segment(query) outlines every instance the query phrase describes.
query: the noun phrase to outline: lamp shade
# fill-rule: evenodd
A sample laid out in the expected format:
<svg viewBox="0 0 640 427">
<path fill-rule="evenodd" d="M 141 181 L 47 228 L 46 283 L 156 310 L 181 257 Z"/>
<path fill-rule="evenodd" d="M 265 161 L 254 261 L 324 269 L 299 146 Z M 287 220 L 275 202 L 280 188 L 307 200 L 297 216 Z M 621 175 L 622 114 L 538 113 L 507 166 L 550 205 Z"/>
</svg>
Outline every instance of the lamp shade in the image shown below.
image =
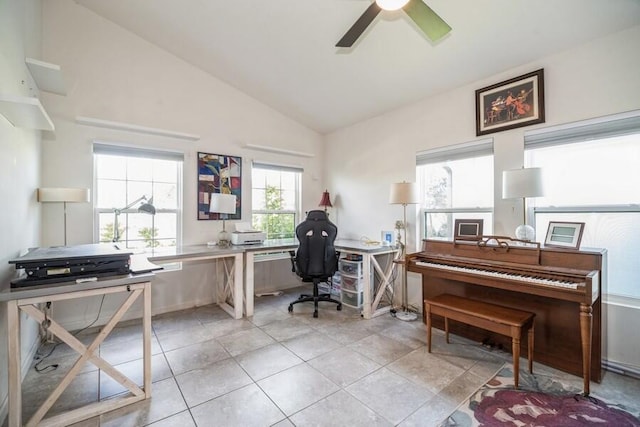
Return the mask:
<svg viewBox="0 0 640 427">
<path fill-rule="evenodd" d="M 503 199 L 539 197 L 544 195 L 544 189 L 541 168 L 523 168 L 503 171 Z"/>
<path fill-rule="evenodd" d="M 85 188 L 38 188 L 37 193 L 37 200 L 40 202 L 72 202 L 85 203 L 90 201 L 90 190 Z"/>
<path fill-rule="evenodd" d="M 318 206 L 325 207 L 333 207 L 331 202 L 330 199 L 330 195 L 328 191 L 326 190 L 325 190 L 322 195 L 321 201 L 320 201 Z"/>
<path fill-rule="evenodd" d="M 385 10 L 391 10 L 389 11 L 397 10 L 403 7 L 407 4 L 409 0 L 376 0 L 377 5 L 382 9 Z"/>
<path fill-rule="evenodd" d="M 209 211 L 213 213 L 232 214 L 236 213 L 236 196 L 231 194 L 213 193 L 210 196 L 210 204 Z"/>
<path fill-rule="evenodd" d="M 416 204 L 420 202 L 419 192 L 417 184 L 413 183 L 402 182 L 400 183 L 395 183 L 391 184 L 389 200 L 389 204 Z"/>
</svg>

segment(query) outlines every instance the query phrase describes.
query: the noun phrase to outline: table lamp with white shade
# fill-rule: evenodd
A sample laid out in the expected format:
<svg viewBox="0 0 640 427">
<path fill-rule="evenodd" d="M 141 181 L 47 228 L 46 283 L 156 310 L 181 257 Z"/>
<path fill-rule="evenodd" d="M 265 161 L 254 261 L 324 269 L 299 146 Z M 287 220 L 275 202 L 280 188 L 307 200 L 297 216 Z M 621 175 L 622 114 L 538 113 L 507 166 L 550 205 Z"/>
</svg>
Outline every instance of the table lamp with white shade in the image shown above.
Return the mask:
<svg viewBox="0 0 640 427">
<path fill-rule="evenodd" d="M 215 193 L 210 194 L 210 206 L 209 211 L 212 213 L 218 213 L 223 222 L 223 228 L 218 236 L 217 245 L 221 247 L 229 247 L 231 243 L 231 236 L 226 230 L 225 221 L 229 214 L 236 214 L 236 196 L 231 194 Z"/>
<path fill-rule="evenodd" d="M 516 238 L 522 240 L 531 241 L 535 239 L 535 232 L 534 228 L 526 223 L 526 198 L 539 197 L 544 196 L 544 188 L 541 168 L 522 168 L 503 171 L 503 199 L 522 199 L 523 211 L 523 223 L 516 228 L 515 233 Z"/>
<path fill-rule="evenodd" d="M 401 182 L 392 184 L 390 189 L 389 204 L 401 204 L 403 207 L 403 218 L 402 229 L 403 233 L 402 240 L 399 242 L 400 246 L 400 258 L 403 265 L 402 302 L 403 307 L 401 312 L 396 313 L 396 317 L 401 320 L 409 321 L 417 319 L 417 314 L 413 312 L 409 311 L 408 303 L 407 280 L 407 269 L 404 263 L 404 258 L 407 239 L 407 227 L 406 208 L 408 204 L 418 204 L 420 201 L 419 189 L 416 183 Z"/>
</svg>

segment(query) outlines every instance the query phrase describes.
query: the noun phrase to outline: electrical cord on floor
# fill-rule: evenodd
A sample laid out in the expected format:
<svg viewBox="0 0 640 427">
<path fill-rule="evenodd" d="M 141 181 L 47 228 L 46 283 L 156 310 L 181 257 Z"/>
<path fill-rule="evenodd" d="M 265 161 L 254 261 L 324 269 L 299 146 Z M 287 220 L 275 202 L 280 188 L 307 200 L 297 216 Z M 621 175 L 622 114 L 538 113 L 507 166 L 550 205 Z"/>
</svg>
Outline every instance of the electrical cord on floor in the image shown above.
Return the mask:
<svg viewBox="0 0 640 427">
<path fill-rule="evenodd" d="M 58 341 L 60 342 L 55 343 L 51 349 L 45 354 L 40 353 L 40 349 L 37 350 L 33 360 L 39 360 L 34 366 L 34 370 L 39 373 L 44 373 L 49 372 L 55 370 L 59 367 L 59 364 L 51 364 L 44 367 L 39 367 L 46 359 L 52 355 L 55 350 L 63 341 Z M 100 316 L 106 294 L 102 296 L 98 312 L 96 318 L 88 325 L 72 334 L 75 337 L 95 324 L 98 320 Z"/>
</svg>

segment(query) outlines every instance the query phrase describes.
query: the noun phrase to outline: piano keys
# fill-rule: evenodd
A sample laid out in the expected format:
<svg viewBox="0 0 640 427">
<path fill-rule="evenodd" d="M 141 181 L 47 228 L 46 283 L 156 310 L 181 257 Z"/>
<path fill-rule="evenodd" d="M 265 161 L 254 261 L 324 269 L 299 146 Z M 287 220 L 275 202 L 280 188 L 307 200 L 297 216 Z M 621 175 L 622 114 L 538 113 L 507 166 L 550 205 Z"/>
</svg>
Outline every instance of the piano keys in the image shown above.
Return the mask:
<svg viewBox="0 0 640 427">
<path fill-rule="evenodd" d="M 452 293 L 457 295 L 499 304 L 536 313 L 536 338 L 534 360 L 570 373 L 583 377 L 585 395 L 589 394 L 589 380 L 600 382 L 601 375 L 601 289 L 606 278 L 606 250 L 579 251 L 553 248 L 540 248 L 539 244 L 516 246 L 509 238 L 491 238 L 478 241 L 445 241 L 423 240 L 422 251 L 405 256 L 408 271 L 422 274 L 423 299 L 443 293 Z M 489 341 L 510 348 L 505 337 L 468 325 L 451 324 L 451 332 L 479 341 Z M 433 324 L 441 328 L 444 322 L 438 321 Z"/>
</svg>

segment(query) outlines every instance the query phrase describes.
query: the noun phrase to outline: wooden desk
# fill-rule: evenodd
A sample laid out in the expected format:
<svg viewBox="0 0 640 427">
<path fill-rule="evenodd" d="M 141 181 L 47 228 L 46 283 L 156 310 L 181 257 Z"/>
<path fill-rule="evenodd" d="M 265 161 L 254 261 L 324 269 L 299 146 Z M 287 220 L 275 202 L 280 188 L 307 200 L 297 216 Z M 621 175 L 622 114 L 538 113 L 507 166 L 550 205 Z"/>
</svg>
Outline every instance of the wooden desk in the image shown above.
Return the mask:
<svg viewBox="0 0 640 427">
<path fill-rule="evenodd" d="M 116 276 L 102 278 L 94 282 L 77 283 L 71 282 L 11 289 L 0 292 L 0 302 L 7 304 L 8 394 L 8 427 L 19 427 L 23 425 L 22 418 L 21 362 L 20 345 L 20 310 L 40 324 L 45 320 L 45 313 L 36 306 L 43 303 L 117 293 L 127 293 L 128 297 L 123 302 L 90 345 L 86 346 L 53 319 L 48 329 L 81 355 L 66 375 L 25 425 L 30 426 L 62 426 L 71 424 L 151 397 L 151 279 L 154 274 L 140 274 L 142 275 Z M 143 299 L 143 388 L 139 387 L 135 382 L 125 376 L 95 353 L 101 344 L 140 295 Z M 60 414 L 44 419 L 46 414 L 80 371 L 87 361 L 93 364 L 129 390 L 129 394 L 97 402 Z"/>
<path fill-rule="evenodd" d="M 379 308 L 378 307 L 386 289 L 392 286 L 391 278 L 394 266 L 391 261 L 383 270 L 376 257 L 382 255 L 396 255 L 399 249 L 393 246 L 368 245 L 356 240 L 337 239 L 334 244 L 337 251 L 361 255 L 363 260 L 363 277 L 364 283 L 362 316 L 367 319 L 389 312 L 390 306 Z M 298 243 L 296 239 L 283 239 L 281 240 L 266 241 L 262 244 L 242 246 L 244 250 L 245 278 L 245 291 L 246 295 L 245 308 L 245 314 L 249 317 L 254 315 L 254 271 L 255 255 L 288 251 L 298 249 Z M 378 272 L 381 282 L 377 292 L 373 292 L 374 288 L 371 279 L 372 269 Z"/>
<path fill-rule="evenodd" d="M 198 245 L 188 245 L 190 246 L 173 247 L 154 252 L 148 257 L 149 261 L 155 263 L 184 262 L 208 260 L 222 261 L 223 270 L 218 272 L 218 279 L 214 285 L 216 291 L 215 300 L 218 305 L 235 319 L 242 319 L 243 309 L 243 257 L 244 247 L 238 246 L 233 246 L 229 248 L 221 248 L 216 246 Z M 227 261 L 233 261 L 231 266 Z"/>
</svg>

